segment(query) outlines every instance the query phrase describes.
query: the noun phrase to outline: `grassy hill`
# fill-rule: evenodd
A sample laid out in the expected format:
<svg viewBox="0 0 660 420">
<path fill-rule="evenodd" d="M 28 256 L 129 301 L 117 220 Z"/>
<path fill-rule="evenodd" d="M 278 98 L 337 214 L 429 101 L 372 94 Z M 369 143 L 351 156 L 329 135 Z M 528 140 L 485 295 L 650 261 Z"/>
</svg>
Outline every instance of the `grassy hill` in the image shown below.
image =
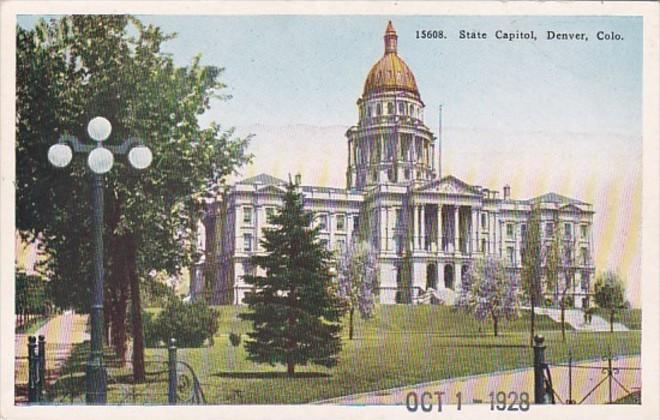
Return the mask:
<svg viewBox="0 0 660 420">
<path fill-rule="evenodd" d="M 530 346 L 527 314 L 518 320 L 502 323 L 499 337 L 493 336 L 491 323 L 479 323 L 470 316 L 443 306 L 378 305 L 374 318 L 366 321 L 357 318 L 355 340 L 348 340 L 346 330 L 343 336 L 343 346 L 337 365 L 331 369 L 315 366 L 297 366 L 295 378 L 286 377 L 285 367 L 256 364 L 249 361 L 242 343 L 237 347 L 231 346 L 228 336 L 231 332 L 240 333 L 244 341 L 251 324 L 236 318 L 246 307 L 228 306 L 216 307 L 220 313 L 220 327 L 211 346 L 199 348 L 178 348 L 178 357 L 191 365 L 198 376 L 209 404 L 290 404 L 311 402 L 329 398 L 420 383 L 532 366 L 533 352 Z M 538 316 L 538 331 L 546 337 L 546 358 L 550 363 L 565 362 L 571 353 L 573 360 L 595 359 L 609 353 L 620 356 L 640 353 L 641 331 L 614 332 L 584 332 L 568 331 L 563 343 L 557 324 L 545 316 Z M 167 382 L 162 381 L 136 387 L 166 397 Z M 167 351 L 163 348 L 151 348 L 146 351 L 147 360 L 167 360 Z M 109 393 L 111 402 L 119 393 L 115 383 Z M 85 382 L 80 382 L 78 392 L 82 398 Z M 82 362 L 76 369 L 80 376 L 85 371 Z M 86 355 L 82 354 L 80 360 L 86 360 Z"/>
<path fill-rule="evenodd" d="M 365 335 L 369 336 L 395 334 L 415 334 L 447 336 L 488 335 L 492 333 L 492 322 L 488 320 L 481 322 L 476 320 L 470 315 L 447 306 L 437 305 L 377 305 L 373 318 L 364 321 L 356 315 L 355 320 L 356 336 Z M 249 309 L 245 306 L 216 306 L 215 308 L 220 314 L 220 325 L 218 335 L 228 334 L 229 332 L 244 333 L 250 330 L 250 323 L 239 319 L 238 314 Z M 498 328 L 501 333 L 529 331 L 529 311 L 522 311 L 520 318 L 511 321 L 501 320 Z M 539 331 L 561 330 L 560 324 L 555 322 L 547 316 L 536 314 L 536 324 Z M 567 324 L 566 329 L 571 331 L 571 326 Z M 347 329 L 343 332 L 347 335 Z"/>
<path fill-rule="evenodd" d="M 533 353 L 529 345 L 529 328 L 527 314 L 518 320 L 502 323 L 499 337 L 493 337 L 492 324 L 475 321 L 471 316 L 444 306 L 378 305 L 373 319 L 365 321 L 357 318 L 355 340 L 349 341 L 344 330 L 344 344 L 337 367 L 330 369 L 314 366 L 299 366 L 296 378 L 287 378 L 283 366 L 260 365 L 250 362 L 242 345 L 233 348 L 227 338 L 230 332 L 245 334 L 250 328 L 250 324 L 237 318 L 238 312 L 248 310 L 244 307 L 228 306 L 218 307 L 220 314 L 220 326 L 213 346 L 194 349 L 179 349 L 179 357 L 192 365 L 199 376 L 209 402 L 227 404 L 256 403 L 300 403 L 356 393 L 443 379 L 531 366 Z M 590 333 L 568 331 L 566 342 L 562 342 L 558 324 L 544 316 L 538 316 L 538 329 L 546 338 L 548 360 L 553 362 L 566 361 L 570 350 L 575 360 L 597 358 L 610 351 L 614 354 L 635 354 L 640 352 L 640 332 Z M 165 349 L 148 349 L 148 356 L 165 356 Z"/>
</svg>

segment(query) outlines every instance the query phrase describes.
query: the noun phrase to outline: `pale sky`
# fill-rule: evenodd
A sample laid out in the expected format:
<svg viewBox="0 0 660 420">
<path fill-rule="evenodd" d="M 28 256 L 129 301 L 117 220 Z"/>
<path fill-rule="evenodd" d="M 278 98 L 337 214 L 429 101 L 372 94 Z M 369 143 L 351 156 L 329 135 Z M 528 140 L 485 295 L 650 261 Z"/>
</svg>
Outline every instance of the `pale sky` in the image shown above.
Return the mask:
<svg viewBox="0 0 660 420">
<path fill-rule="evenodd" d="M 639 303 L 641 228 L 642 19 L 637 17 L 563 17 L 259 16 L 139 16 L 142 20 L 179 35 L 164 46 L 178 65 L 187 65 L 195 53 L 202 53 L 202 63 L 226 68 L 223 78 L 232 100 L 213 104 L 212 110 L 202 117 L 203 125 L 213 120 L 226 127 L 235 126 L 240 134 L 255 133 L 249 152 L 255 153 L 255 163 L 242 171 L 245 176 L 265 172 L 285 179 L 288 173 L 301 172 L 304 183 L 344 187 L 347 149 L 344 131 L 357 122 L 357 103 L 368 70 L 383 54 L 383 32 L 390 17 L 399 35 L 399 53 L 414 73 L 426 110 L 426 124 L 437 136 L 439 104 L 443 106 L 442 175 L 451 174 L 467 182 L 501 190 L 503 184 L 511 184 L 513 198 L 523 199 L 552 191 L 594 204 L 594 234 L 597 270 L 617 269 L 628 284 L 628 298 L 635 304 Z M 506 41 L 493 39 L 497 28 L 509 32 L 534 30 L 538 41 Z M 545 41 L 546 30 L 585 32 L 590 41 Z M 459 29 L 485 31 L 490 39 L 477 41 L 457 40 Z M 417 29 L 445 30 L 448 40 L 415 39 Z M 620 33 L 621 41 L 597 41 L 596 31 Z M 18 24 L 33 25 L 34 17 L 21 17 Z"/>
</svg>

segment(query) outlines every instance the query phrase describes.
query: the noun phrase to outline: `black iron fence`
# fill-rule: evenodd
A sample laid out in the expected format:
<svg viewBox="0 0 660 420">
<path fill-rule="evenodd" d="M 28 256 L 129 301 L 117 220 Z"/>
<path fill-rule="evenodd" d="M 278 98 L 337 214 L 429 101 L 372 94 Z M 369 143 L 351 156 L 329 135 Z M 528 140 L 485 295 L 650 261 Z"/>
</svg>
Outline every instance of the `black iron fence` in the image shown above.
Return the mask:
<svg viewBox="0 0 660 420">
<path fill-rule="evenodd" d="M 545 352 L 544 337 L 537 335 L 534 339 L 534 380 L 535 404 L 583 404 L 598 390 L 605 387 L 607 391 L 607 403 L 615 403 L 614 392 L 618 388 L 625 393 L 619 399 L 641 391 L 639 384 L 633 384 L 625 385 L 619 376 L 623 371 L 641 372 L 641 367 L 619 366 L 613 364 L 620 358 L 610 354 L 601 357 L 602 364 L 596 364 L 574 363 L 570 353 L 567 363 L 548 363 L 545 359 Z M 575 395 L 576 371 L 584 371 L 597 373 L 594 380 L 595 385 L 589 385 L 588 390 L 581 395 Z M 561 390 L 557 381 L 553 382 L 551 367 L 567 369 L 566 387 Z"/>
<path fill-rule="evenodd" d="M 110 359 L 105 362 L 107 372 L 108 404 L 205 404 L 206 400 L 201 384 L 193 368 L 187 363 L 177 359 L 177 348 L 173 338 L 168 348 L 168 357 L 161 359 L 155 358 L 144 361 L 144 378 L 137 379 L 131 362 Z M 31 336 L 28 341 L 27 400 L 28 404 L 85 404 L 85 365 L 83 360 L 70 360 L 57 372 L 47 368 L 49 357 L 44 337 L 40 335 L 38 345 L 35 337 Z"/>
</svg>

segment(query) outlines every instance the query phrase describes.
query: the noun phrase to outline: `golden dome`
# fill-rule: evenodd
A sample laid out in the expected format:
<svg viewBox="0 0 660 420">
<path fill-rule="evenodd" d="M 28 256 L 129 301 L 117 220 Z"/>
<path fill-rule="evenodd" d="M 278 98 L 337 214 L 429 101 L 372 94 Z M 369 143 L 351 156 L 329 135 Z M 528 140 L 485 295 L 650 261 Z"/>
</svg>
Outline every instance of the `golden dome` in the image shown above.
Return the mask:
<svg viewBox="0 0 660 420">
<path fill-rule="evenodd" d="M 408 66 L 397 54 L 397 35 L 390 20 L 389 20 L 384 37 L 385 45 L 385 52 L 383 57 L 372 67 L 367 76 L 364 87 L 363 96 L 364 97 L 370 94 L 379 93 L 396 90 L 403 90 L 412 93 L 419 99 L 419 93 L 413 73 Z"/>
</svg>

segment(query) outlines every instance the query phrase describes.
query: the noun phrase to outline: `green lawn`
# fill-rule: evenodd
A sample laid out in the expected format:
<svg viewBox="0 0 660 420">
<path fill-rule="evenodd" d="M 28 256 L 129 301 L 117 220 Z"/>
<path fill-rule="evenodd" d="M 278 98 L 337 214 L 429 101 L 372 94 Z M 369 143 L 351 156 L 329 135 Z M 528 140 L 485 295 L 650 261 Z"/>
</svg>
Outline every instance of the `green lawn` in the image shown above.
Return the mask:
<svg viewBox="0 0 660 420">
<path fill-rule="evenodd" d="M 633 309 L 626 309 L 620 310 L 615 312 L 614 321 L 621 323 L 627 327 L 631 329 L 641 329 L 641 315 L 642 317 L 641 309 Z M 600 316 L 609 322 L 610 316 L 610 311 L 600 308 L 594 308 L 594 314 Z"/>
<path fill-rule="evenodd" d="M 301 403 L 344 395 L 448 378 L 528 366 L 532 365 L 532 350 L 529 346 L 528 319 L 524 318 L 501 324 L 499 337 L 492 337 L 492 324 L 477 322 L 471 317 L 447 307 L 426 305 L 419 306 L 390 305 L 378 307 L 373 320 L 356 322 L 356 338 L 350 342 L 346 336 L 338 365 L 332 369 L 313 366 L 299 367 L 295 378 L 286 377 L 283 366 L 258 365 L 246 360 L 246 354 L 242 346 L 232 348 L 228 339 L 228 332 L 243 333 L 249 331 L 250 324 L 236 318 L 240 307 L 219 307 L 221 314 L 220 328 L 212 347 L 179 350 L 179 357 L 192 365 L 200 378 L 208 403 Z M 544 315 L 538 318 L 538 328 L 546 338 L 548 346 L 546 353 L 549 361 L 567 361 L 569 348 L 575 360 L 599 357 L 610 349 L 615 354 L 634 354 L 640 351 L 640 332 L 608 333 L 583 333 L 567 332 L 567 343 L 562 343 L 558 325 Z M 148 349 L 149 356 L 165 356 L 165 349 Z"/>
<path fill-rule="evenodd" d="M 494 338 L 491 324 L 477 322 L 470 316 L 447 307 L 425 305 L 419 306 L 389 305 L 377 307 L 375 317 L 369 321 L 356 320 L 356 338 L 350 342 L 344 335 L 344 345 L 338 365 L 332 369 L 313 366 L 298 366 L 296 378 L 287 377 L 283 366 L 258 365 L 247 360 L 243 346 L 232 347 L 228 338 L 230 332 L 245 334 L 250 328 L 250 324 L 237 318 L 238 312 L 247 309 L 233 306 L 218 307 L 220 314 L 220 328 L 211 347 L 178 349 L 179 359 L 192 365 L 201 382 L 208 404 L 262 404 L 303 403 L 355 393 L 378 390 L 417 383 L 528 366 L 532 365 L 533 352 L 529 346 L 528 317 L 500 324 L 500 336 Z M 567 360 L 570 349 L 574 360 L 598 358 L 610 351 L 615 355 L 638 354 L 640 350 L 640 331 L 608 333 L 579 333 L 567 330 L 566 343 L 562 343 L 558 324 L 543 315 L 537 318 L 538 330 L 546 337 L 548 361 L 557 362 Z M 150 389 L 160 396 L 159 402 L 165 402 L 167 385 L 165 379 L 147 387 L 141 386 L 138 392 Z M 164 349 L 147 349 L 147 357 L 165 359 L 168 352 Z M 109 400 L 117 400 L 117 387 L 111 386 Z M 124 370 L 111 370 L 111 374 L 117 376 L 125 374 Z"/>
</svg>

